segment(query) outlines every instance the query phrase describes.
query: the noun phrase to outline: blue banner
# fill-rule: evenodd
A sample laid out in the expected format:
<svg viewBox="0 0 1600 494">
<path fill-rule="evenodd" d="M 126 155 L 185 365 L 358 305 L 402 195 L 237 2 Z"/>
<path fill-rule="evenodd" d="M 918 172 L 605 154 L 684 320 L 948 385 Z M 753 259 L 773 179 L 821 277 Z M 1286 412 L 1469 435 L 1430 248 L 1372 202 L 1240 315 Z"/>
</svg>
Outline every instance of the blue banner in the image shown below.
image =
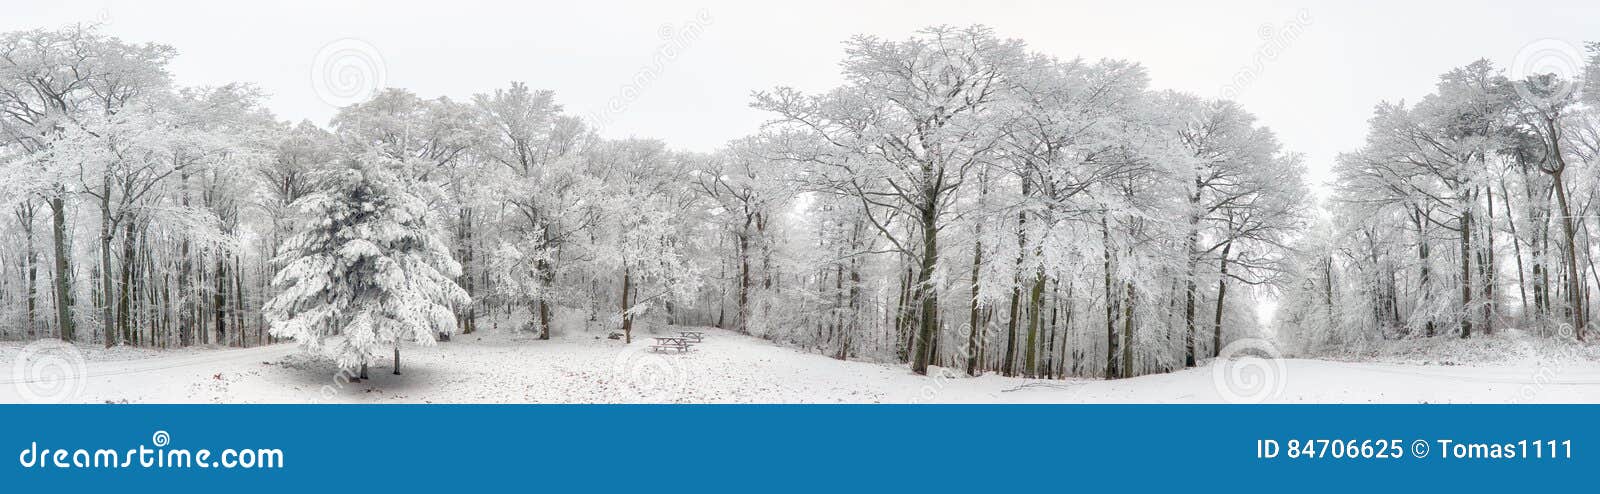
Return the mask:
<svg viewBox="0 0 1600 494">
<path fill-rule="evenodd" d="M 430 405 L 375 406 L 245 405 L 124 405 L 66 406 L 0 405 L 1 484 L 6 492 L 75 492 L 112 487 L 129 492 L 205 489 L 250 492 L 334 491 L 409 492 L 485 487 L 530 491 L 904 491 L 1001 492 L 1008 489 L 1149 491 L 1169 489 L 1223 490 L 1350 491 L 1525 489 L 1563 483 L 1589 492 L 1600 473 L 1600 435 L 1593 423 L 1600 406 L 1520 405 L 1515 406 L 1361 405 L 774 406 Z"/>
</svg>

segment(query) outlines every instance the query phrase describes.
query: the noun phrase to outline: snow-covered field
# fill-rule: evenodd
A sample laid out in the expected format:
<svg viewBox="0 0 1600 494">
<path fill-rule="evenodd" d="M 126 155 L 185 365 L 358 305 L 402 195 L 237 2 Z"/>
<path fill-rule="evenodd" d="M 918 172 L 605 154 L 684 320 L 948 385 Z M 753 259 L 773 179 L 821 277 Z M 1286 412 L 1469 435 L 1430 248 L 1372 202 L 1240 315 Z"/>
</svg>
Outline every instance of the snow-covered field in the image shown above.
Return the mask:
<svg viewBox="0 0 1600 494">
<path fill-rule="evenodd" d="M 245 349 L 199 348 L 171 351 L 81 346 L 71 350 L 0 343 L 0 402 L 173 403 L 852 403 L 1202 403 L 1225 402 L 1332 403 L 1600 403 L 1600 363 L 1585 356 L 1539 361 L 1399 363 L 1407 360 L 1391 355 L 1382 363 L 1297 359 L 1232 359 L 1178 372 L 1111 381 L 1089 380 L 1044 381 L 992 376 L 969 378 L 937 370 L 927 377 L 914 375 L 903 365 L 840 361 L 779 346 L 763 340 L 711 328 L 705 341 L 682 355 L 648 353 L 648 334 L 631 344 L 580 333 L 542 342 L 524 334 L 473 334 L 428 348 L 404 348 L 401 376 L 391 375 L 387 359 L 371 368 L 371 380 L 349 383 L 330 362 L 304 355 L 292 344 Z M 51 375 L 79 376 L 71 381 L 49 381 Z"/>
</svg>

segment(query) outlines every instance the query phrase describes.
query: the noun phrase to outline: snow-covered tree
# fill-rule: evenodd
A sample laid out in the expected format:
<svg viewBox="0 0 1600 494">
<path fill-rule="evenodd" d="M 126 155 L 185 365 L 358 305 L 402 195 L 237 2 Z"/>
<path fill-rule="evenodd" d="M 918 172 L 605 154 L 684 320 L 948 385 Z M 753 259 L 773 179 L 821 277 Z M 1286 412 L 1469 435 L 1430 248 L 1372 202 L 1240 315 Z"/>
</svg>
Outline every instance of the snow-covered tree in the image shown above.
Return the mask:
<svg viewBox="0 0 1600 494">
<path fill-rule="evenodd" d="M 712 214 L 731 237 L 735 295 L 734 329 L 749 334 L 753 300 L 756 291 L 771 288 L 772 260 L 775 241 L 774 232 L 782 209 L 794 195 L 794 183 L 788 176 L 784 164 L 774 158 L 773 143 L 758 136 L 732 142 L 724 152 L 704 161 L 708 165 L 696 171 L 695 182 L 700 192 L 715 204 Z M 756 280 L 757 269 L 765 281 Z"/>
<path fill-rule="evenodd" d="M 473 96 L 473 107 L 485 135 L 476 148 L 488 164 L 484 189 L 492 190 L 495 199 L 510 209 L 498 225 L 502 232 L 495 238 L 500 292 L 532 305 L 540 339 L 550 338 L 552 308 L 560 298 L 555 284 L 562 267 L 563 250 L 595 223 L 593 200 L 601 194 L 598 182 L 584 173 L 581 158 L 594 139 L 582 122 L 563 114 L 551 91 L 532 91 L 526 84 L 513 82 L 510 88 Z"/>
<path fill-rule="evenodd" d="M 905 257 L 916 260 L 915 294 L 917 328 L 912 336 L 912 371 L 923 375 L 933 358 L 934 340 L 940 328 L 937 270 L 940 262 L 939 231 L 950 221 L 950 206 L 999 138 L 994 116 L 1012 68 L 1024 60 L 1022 42 L 998 37 L 988 28 L 940 26 L 919 31 L 916 37 L 903 41 L 891 41 L 861 35 L 849 41 L 843 69 L 848 85 L 822 95 L 808 96 L 786 87 L 758 95 L 756 107 L 777 113 L 781 123 L 799 131 L 808 131 L 827 145 L 822 151 L 804 150 L 802 159 L 825 171 L 815 174 L 836 191 L 869 204 L 865 211 L 871 214 L 873 206 L 889 209 L 892 217 L 869 217 L 871 223 Z M 915 226 L 913 231 L 894 233 L 887 226 L 895 218 Z"/>
<path fill-rule="evenodd" d="M 684 221 L 695 206 L 693 190 L 684 186 L 691 167 L 684 166 L 683 157 L 670 152 L 661 141 L 631 139 L 606 143 L 596 151 L 594 164 L 604 170 L 606 187 L 594 239 L 599 240 L 587 246 L 595 274 L 606 274 L 620 281 L 618 301 L 621 332 L 625 342 L 630 342 L 635 320 L 651 309 L 661 307 L 670 310 L 674 301 L 690 301 L 697 294 L 701 281 L 699 263 L 689 254 L 698 238 L 685 234 L 691 225 Z"/>
<path fill-rule="evenodd" d="M 455 307 L 471 302 L 466 292 L 453 281 L 461 271 L 431 220 L 420 189 L 428 186 L 409 177 L 402 163 L 375 149 L 348 159 L 323 173 L 318 191 L 297 201 L 297 208 L 316 220 L 285 242 L 279 254 L 284 264 L 273 280 L 282 291 L 266 305 L 273 336 L 293 338 L 310 349 L 327 351 L 346 369 L 360 368 L 360 377 L 365 378 L 367 365 L 385 346 L 394 349 L 394 374 L 400 374 L 400 344 L 434 345 L 436 333 L 450 334 L 456 330 Z"/>
</svg>

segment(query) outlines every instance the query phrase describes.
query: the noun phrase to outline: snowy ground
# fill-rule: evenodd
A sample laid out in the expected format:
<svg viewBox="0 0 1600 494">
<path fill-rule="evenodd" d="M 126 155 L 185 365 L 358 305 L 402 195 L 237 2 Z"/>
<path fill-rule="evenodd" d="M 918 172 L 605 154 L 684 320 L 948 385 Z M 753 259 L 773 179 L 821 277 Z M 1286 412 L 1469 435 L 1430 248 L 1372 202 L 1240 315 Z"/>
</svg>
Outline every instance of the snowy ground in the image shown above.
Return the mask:
<svg viewBox="0 0 1600 494">
<path fill-rule="evenodd" d="M 1092 403 L 1115 402 L 1152 403 L 1269 402 L 1296 403 L 1600 403 L 1600 362 L 1585 355 L 1543 361 L 1471 362 L 1394 363 L 1406 360 L 1389 354 L 1384 364 L 1301 359 L 1232 359 L 1178 372 L 1114 381 L 1089 380 L 1045 381 L 998 377 L 916 376 L 900 365 L 840 361 L 720 330 L 709 330 L 708 339 L 683 355 L 649 353 L 643 340 L 626 347 L 619 341 L 579 334 L 542 342 L 525 335 L 467 335 L 431 348 L 406 348 L 402 353 L 403 376 L 390 375 L 387 359 L 371 369 L 372 380 L 348 383 L 330 363 L 300 354 L 294 344 L 244 349 L 199 348 L 173 351 L 27 346 L 21 343 L 0 343 L 0 403 L 55 401 L 98 403 L 630 403 L 634 402 L 741 403 Z M 50 380 L 51 376 L 81 376 L 74 380 Z"/>
</svg>

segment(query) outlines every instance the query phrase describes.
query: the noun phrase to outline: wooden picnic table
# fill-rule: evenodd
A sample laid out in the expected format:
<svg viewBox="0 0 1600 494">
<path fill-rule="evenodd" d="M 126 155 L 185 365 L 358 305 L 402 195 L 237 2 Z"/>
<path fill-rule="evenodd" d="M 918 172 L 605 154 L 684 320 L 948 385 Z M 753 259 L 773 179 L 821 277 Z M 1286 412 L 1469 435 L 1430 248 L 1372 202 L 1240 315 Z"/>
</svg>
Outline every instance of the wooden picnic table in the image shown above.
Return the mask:
<svg viewBox="0 0 1600 494">
<path fill-rule="evenodd" d="M 690 343 L 687 337 L 679 336 L 675 337 L 671 336 L 659 336 L 654 338 L 655 344 L 651 345 L 651 351 L 660 351 L 668 349 L 678 350 L 680 352 L 685 352 L 689 349 Z"/>
<path fill-rule="evenodd" d="M 703 341 L 704 335 L 704 331 L 682 330 L 678 331 L 681 338 L 690 339 L 697 343 Z"/>
</svg>

